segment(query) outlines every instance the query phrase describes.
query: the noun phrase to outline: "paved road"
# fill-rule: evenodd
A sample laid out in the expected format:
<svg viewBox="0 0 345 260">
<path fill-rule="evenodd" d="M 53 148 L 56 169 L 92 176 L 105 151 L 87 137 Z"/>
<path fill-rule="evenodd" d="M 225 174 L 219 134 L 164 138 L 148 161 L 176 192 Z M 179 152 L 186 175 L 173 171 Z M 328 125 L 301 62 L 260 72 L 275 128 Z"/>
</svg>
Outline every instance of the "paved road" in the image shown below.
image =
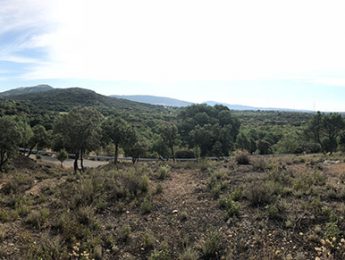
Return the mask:
<svg viewBox="0 0 345 260">
<path fill-rule="evenodd" d="M 95 168 L 99 166 L 108 164 L 110 162 L 104 161 L 95 161 L 84 159 L 84 167 L 93 168 Z M 45 162 L 52 163 L 57 165 L 61 165 L 60 161 L 57 160 L 57 159 L 47 156 L 41 156 L 41 160 Z M 73 168 L 73 166 L 74 160 L 70 159 L 67 159 L 63 164 L 65 168 Z M 30 156 L 34 159 L 36 159 L 36 156 L 34 155 L 32 156 Z"/>
</svg>

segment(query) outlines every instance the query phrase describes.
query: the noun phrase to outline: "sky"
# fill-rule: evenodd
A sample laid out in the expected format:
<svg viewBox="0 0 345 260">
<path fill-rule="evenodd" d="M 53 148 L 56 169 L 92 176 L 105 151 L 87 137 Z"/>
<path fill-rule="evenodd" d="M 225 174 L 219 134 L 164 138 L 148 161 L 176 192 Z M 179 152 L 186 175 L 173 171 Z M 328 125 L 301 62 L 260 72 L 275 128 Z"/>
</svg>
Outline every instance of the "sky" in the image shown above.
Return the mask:
<svg viewBox="0 0 345 260">
<path fill-rule="evenodd" d="M 0 0 L 0 91 L 18 87 L 48 84 L 54 87 L 79 87 L 92 89 L 102 94 L 130 95 L 139 94 L 166 96 L 194 102 L 214 101 L 263 107 L 272 107 L 329 111 L 345 111 L 345 15 L 345 2 L 336 0 L 259 0 L 243 0 L 239 1 L 223 0 L 144 0 Z"/>
</svg>

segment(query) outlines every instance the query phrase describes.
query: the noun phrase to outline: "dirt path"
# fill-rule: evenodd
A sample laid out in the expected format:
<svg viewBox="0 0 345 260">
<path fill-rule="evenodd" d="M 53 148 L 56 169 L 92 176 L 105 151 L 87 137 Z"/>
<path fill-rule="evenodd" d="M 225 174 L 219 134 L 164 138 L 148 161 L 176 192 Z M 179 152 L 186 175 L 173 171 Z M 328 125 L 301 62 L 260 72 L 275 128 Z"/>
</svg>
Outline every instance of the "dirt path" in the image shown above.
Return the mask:
<svg viewBox="0 0 345 260">
<path fill-rule="evenodd" d="M 59 178 L 55 178 L 45 179 L 41 181 L 35 183 L 30 189 L 25 192 L 25 195 L 38 196 L 44 188 L 53 188 L 65 182 L 67 178 L 66 176 Z"/>
</svg>

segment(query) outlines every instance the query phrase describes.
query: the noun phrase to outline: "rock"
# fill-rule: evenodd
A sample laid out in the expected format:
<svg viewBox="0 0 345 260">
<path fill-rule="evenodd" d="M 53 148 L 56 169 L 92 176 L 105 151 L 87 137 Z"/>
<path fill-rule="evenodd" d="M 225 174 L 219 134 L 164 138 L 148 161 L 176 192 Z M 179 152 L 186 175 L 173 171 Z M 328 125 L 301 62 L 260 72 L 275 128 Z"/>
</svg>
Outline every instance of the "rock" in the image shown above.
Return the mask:
<svg viewBox="0 0 345 260">
<path fill-rule="evenodd" d="M 172 214 L 176 214 L 180 211 L 177 210 L 173 210 Z"/>
</svg>

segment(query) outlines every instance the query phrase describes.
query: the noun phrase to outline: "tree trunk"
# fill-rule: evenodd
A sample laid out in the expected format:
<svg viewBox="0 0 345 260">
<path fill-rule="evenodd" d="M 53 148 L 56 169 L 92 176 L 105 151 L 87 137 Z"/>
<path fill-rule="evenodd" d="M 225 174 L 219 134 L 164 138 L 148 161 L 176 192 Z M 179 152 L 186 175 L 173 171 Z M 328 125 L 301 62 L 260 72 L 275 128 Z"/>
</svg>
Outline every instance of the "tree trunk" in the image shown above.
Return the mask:
<svg viewBox="0 0 345 260">
<path fill-rule="evenodd" d="M 117 165 L 118 161 L 118 156 L 119 144 L 115 144 L 115 151 L 114 160 L 114 164 Z"/>
<path fill-rule="evenodd" d="M 84 172 L 83 156 L 84 151 L 82 148 L 80 154 L 81 168 L 82 172 Z"/>
<path fill-rule="evenodd" d="M 0 156 L 0 171 L 4 170 L 3 169 L 3 167 L 8 160 L 8 156 L 7 158 L 6 153 L 5 151 L 1 151 Z"/>
<path fill-rule="evenodd" d="M 173 145 L 171 148 L 171 152 L 174 163 L 176 160 L 174 150 L 174 149 Z"/>
<path fill-rule="evenodd" d="M 33 147 L 32 145 L 29 149 L 29 151 L 27 155 L 26 156 L 26 157 L 30 157 L 31 153 L 32 155 L 32 150 L 34 149 L 35 145 Z"/>
<path fill-rule="evenodd" d="M 77 152 L 76 154 L 75 152 L 74 167 L 74 174 L 76 174 L 78 170 L 78 166 L 79 152 Z"/>
</svg>

